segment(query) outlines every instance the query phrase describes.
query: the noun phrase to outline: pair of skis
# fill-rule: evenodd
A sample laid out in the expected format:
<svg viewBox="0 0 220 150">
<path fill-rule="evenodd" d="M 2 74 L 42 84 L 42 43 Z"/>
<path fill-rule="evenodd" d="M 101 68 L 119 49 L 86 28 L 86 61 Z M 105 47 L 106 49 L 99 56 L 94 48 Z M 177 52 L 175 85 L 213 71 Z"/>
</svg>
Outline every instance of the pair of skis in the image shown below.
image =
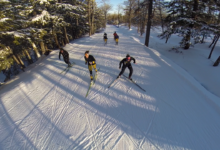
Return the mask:
<svg viewBox="0 0 220 150">
<path fill-rule="evenodd" d="M 87 97 L 92 86 L 93 85 L 94 85 L 97 78 L 98 73 L 100 69 L 101 68 L 99 68 L 96 73 L 94 79 L 94 81 L 90 82 L 90 84 L 85 97 Z M 127 76 L 123 75 L 125 78 L 126 76 L 126 79 L 133 83 L 138 87 L 145 92 L 147 91 L 140 86 L 134 81 L 129 79 Z M 116 78 L 108 87 L 109 88 L 120 78 Z"/>
<path fill-rule="evenodd" d="M 127 76 L 123 75 L 125 78 L 126 76 L 126 79 L 133 83 L 138 87 L 145 92 L 147 91 L 140 86 L 134 81 L 129 79 Z M 109 88 L 120 78 L 116 78 L 109 86 L 108 88 Z"/>
<path fill-rule="evenodd" d="M 101 68 L 99 68 L 96 73 L 94 77 L 94 80 L 90 82 L 90 84 L 85 97 L 87 97 L 92 86 L 93 85 L 94 85 L 97 78 L 98 73 L 100 69 Z"/>
<path fill-rule="evenodd" d="M 59 73 L 61 74 L 65 72 L 65 75 L 74 64 L 75 66 L 75 63 L 73 61 L 70 66 L 68 66 L 62 71 Z"/>
</svg>

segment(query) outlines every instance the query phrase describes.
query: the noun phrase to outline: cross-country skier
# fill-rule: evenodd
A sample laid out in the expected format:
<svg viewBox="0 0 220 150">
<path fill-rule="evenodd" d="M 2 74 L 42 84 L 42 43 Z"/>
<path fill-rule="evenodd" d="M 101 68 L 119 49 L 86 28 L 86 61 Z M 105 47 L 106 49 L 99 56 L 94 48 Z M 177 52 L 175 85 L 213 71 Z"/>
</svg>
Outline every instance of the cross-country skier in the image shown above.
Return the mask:
<svg viewBox="0 0 220 150">
<path fill-rule="evenodd" d="M 114 39 L 114 40 L 117 39 L 115 38 L 117 34 L 116 31 L 113 33 Z"/>
<path fill-rule="evenodd" d="M 91 83 L 93 81 L 92 68 L 94 68 L 97 73 L 96 62 L 95 58 L 91 55 L 89 55 L 89 51 L 86 51 L 85 54 L 84 59 L 85 57 L 85 65 L 88 64 L 88 68 L 90 73 Z"/>
<path fill-rule="evenodd" d="M 69 61 L 69 53 L 65 50 L 62 48 L 60 48 L 59 56 L 59 60 L 60 58 L 61 53 L 63 57 L 65 63 L 68 64 L 68 68 L 69 66 L 70 68 L 71 64 Z"/>
<path fill-rule="evenodd" d="M 118 76 L 117 78 L 121 78 L 120 77 L 124 72 L 127 67 L 128 67 L 129 71 L 130 71 L 129 75 L 129 79 L 132 80 L 131 75 L 132 77 L 133 69 L 131 65 L 131 63 L 132 59 L 134 63 L 136 63 L 135 59 L 132 57 L 130 57 L 129 53 L 128 55 L 127 53 L 126 58 L 122 59 L 119 64 L 119 69 L 121 69 L 121 71 Z M 123 64 L 122 69 L 121 68 L 121 64 Z"/>
<path fill-rule="evenodd" d="M 107 35 L 105 32 L 103 37 L 105 44 L 107 44 L 107 38 L 108 40 Z"/>
<path fill-rule="evenodd" d="M 116 35 L 115 38 L 116 45 L 118 45 L 119 37 L 120 36 Z"/>
</svg>

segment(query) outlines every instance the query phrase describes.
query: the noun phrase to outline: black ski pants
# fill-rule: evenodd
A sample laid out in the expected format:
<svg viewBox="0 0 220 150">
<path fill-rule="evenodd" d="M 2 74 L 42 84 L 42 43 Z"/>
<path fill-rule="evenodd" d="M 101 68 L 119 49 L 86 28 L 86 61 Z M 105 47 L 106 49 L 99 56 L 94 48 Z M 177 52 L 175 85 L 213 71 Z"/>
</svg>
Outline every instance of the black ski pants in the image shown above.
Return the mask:
<svg viewBox="0 0 220 150">
<path fill-rule="evenodd" d="M 69 61 L 69 57 L 64 57 L 64 62 L 69 65 L 71 64 Z"/>
<path fill-rule="evenodd" d="M 128 66 L 124 65 L 123 66 L 121 72 L 119 74 L 120 77 L 124 72 L 127 67 L 128 67 L 129 71 L 130 71 L 129 76 L 130 77 L 131 77 L 133 73 L 133 69 L 131 65 Z"/>
</svg>

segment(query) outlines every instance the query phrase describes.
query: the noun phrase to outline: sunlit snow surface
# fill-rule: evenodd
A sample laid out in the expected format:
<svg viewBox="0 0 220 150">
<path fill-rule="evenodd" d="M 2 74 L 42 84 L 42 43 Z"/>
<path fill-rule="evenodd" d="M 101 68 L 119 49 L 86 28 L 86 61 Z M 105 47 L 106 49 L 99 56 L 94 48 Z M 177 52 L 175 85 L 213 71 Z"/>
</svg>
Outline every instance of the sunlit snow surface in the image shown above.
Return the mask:
<svg viewBox="0 0 220 150">
<path fill-rule="evenodd" d="M 115 26 L 107 26 L 105 31 L 108 35 L 108 44 L 104 47 L 103 33 L 97 33 L 90 37 L 86 37 L 75 40 L 69 44 L 65 48 L 70 54 L 70 60 L 76 63 L 66 74 L 59 74 L 67 66 L 63 61 L 58 59 L 59 51 L 55 51 L 31 66 L 27 70 L 16 77 L 13 82 L 10 82 L 0 88 L 0 150 L 8 149 L 13 150 L 19 149 L 64 150 L 70 150 L 74 149 L 79 150 L 86 149 L 103 150 L 135 150 L 170 149 L 177 150 L 181 149 L 204 150 L 216 150 L 220 148 L 220 104 L 219 106 L 220 99 L 214 87 L 219 87 L 220 78 L 213 74 L 218 69 L 211 66 L 215 58 L 208 60 L 204 51 L 192 53 L 198 49 L 194 48 L 179 54 L 168 50 L 177 45 L 181 38 L 177 36 L 171 37 L 170 41 L 165 45 L 165 41 L 157 38 L 158 32 L 152 30 L 151 37 L 151 43 L 149 49 L 143 45 L 145 38 L 138 36 L 136 29 L 130 30 L 125 27 L 116 28 Z M 132 78 L 142 87 L 147 91 L 143 91 L 123 77 L 117 81 L 108 90 L 108 85 L 114 80 L 119 73 L 119 61 L 125 57 L 128 53 L 137 60 L 137 64 L 132 64 L 134 71 Z M 88 50 L 96 58 L 97 66 L 101 68 L 96 82 L 86 99 L 85 97 L 90 81 L 88 68 L 84 61 L 84 52 Z M 115 30 L 119 36 L 119 45 L 115 45 L 112 34 Z M 208 52 L 207 44 L 200 47 Z M 190 59 L 193 55 L 202 57 L 194 57 L 195 60 Z M 205 74 L 199 78 L 197 74 Z M 128 70 L 126 70 L 124 75 L 128 75 Z M 210 85 L 208 81 L 216 82 Z M 196 65 L 197 69 L 193 69 L 193 65 Z M 207 80 L 202 83 L 203 79 Z M 216 50 L 215 53 L 220 52 Z"/>
</svg>

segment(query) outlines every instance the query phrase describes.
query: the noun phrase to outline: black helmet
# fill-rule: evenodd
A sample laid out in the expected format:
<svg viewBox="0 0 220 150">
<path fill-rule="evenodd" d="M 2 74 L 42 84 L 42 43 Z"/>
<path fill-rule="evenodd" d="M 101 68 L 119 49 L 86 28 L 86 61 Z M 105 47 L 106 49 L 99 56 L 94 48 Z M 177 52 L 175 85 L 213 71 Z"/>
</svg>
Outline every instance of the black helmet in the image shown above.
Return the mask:
<svg viewBox="0 0 220 150">
<path fill-rule="evenodd" d="M 131 56 L 128 54 L 127 53 L 126 58 Z"/>
</svg>

